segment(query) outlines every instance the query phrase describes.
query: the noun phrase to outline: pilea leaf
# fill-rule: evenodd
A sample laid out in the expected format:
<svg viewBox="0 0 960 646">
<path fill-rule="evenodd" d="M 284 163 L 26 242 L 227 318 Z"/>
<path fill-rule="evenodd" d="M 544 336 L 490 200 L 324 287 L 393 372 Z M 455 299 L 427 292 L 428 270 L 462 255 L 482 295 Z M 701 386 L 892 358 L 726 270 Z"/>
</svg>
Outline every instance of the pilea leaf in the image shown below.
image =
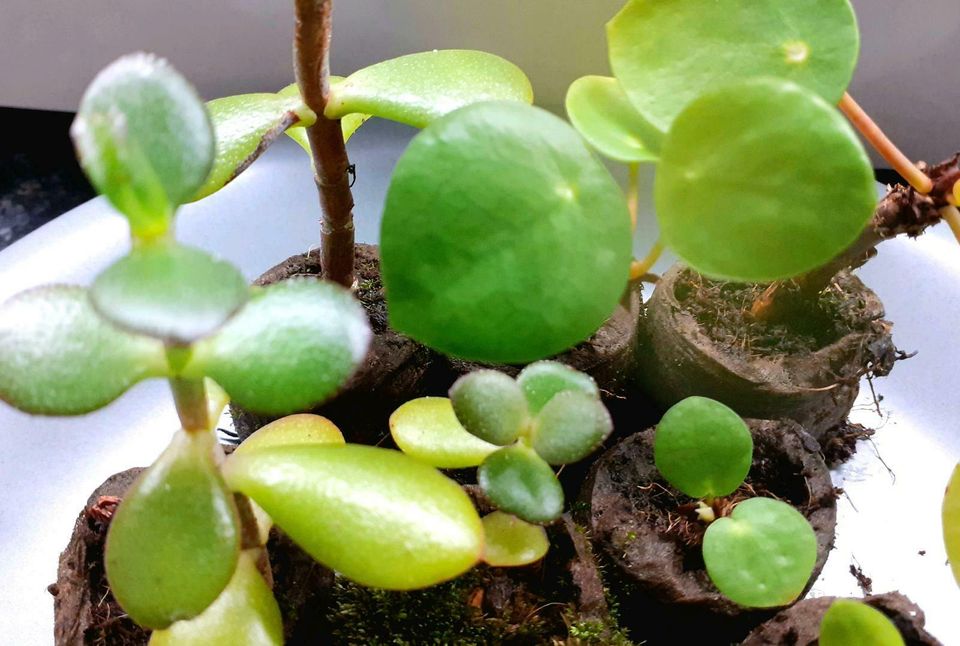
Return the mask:
<svg viewBox="0 0 960 646">
<path fill-rule="evenodd" d="M 892 621 L 880 611 L 863 603 L 845 599 L 836 599 L 826 612 L 821 623 L 818 645 L 823 646 L 855 646 L 859 645 L 882 646 L 904 646 L 904 639 Z"/>
<path fill-rule="evenodd" d="M 366 446 L 303 445 L 273 447 L 233 456 L 223 470 L 231 487 L 249 496 L 268 513 L 274 522 L 315 559 L 362 585 L 400 590 L 424 587 L 458 576 L 478 562 L 483 546 L 483 526 L 470 500 L 461 487 L 431 467 L 395 451 Z"/>
<path fill-rule="evenodd" d="M 478 466 L 486 456 L 497 450 L 498 446 L 487 442 L 468 432 L 459 422 L 449 399 L 438 397 L 424 397 L 407 402 L 398 408 L 390 417 L 389 424 L 393 439 L 401 450 L 412 457 L 437 468 L 456 469 Z"/>
<path fill-rule="evenodd" d="M 954 471 L 946 490 L 942 510 L 943 532 L 946 550 L 955 579 L 960 585 L 960 464 Z"/>
<path fill-rule="evenodd" d="M 479 467 L 477 476 L 479 485 L 492 502 L 501 510 L 533 523 L 544 523 L 554 520 L 562 513 L 564 501 L 563 489 L 550 466 L 531 449 L 520 444 L 502 448 L 488 456 Z"/>
<path fill-rule="evenodd" d="M 787 503 L 767 498 L 752 498 L 738 504 L 730 516 L 716 520 L 708 527 L 703 540 L 703 556 L 709 576 L 721 593 L 742 606 L 763 608 L 783 606 L 795 600 L 803 591 L 810 578 L 817 556 L 817 540 L 814 531 L 804 516 Z"/>
<path fill-rule="evenodd" d="M 196 618 L 176 622 L 168 628 L 154 631 L 150 636 L 149 646 L 283 646 L 283 625 L 279 607 L 270 589 L 258 571 L 253 556 L 245 551 L 240 556 L 232 578 L 218 598 Z"/>
<path fill-rule="evenodd" d="M 741 485 L 749 472 L 752 463 L 753 441 L 748 425 L 731 409 L 717 401 L 702 397 L 689 397 L 676 404 L 668 410 L 657 426 L 654 441 L 654 456 L 657 469 L 671 485 L 693 498 L 719 497 L 731 494 Z"/>
<path fill-rule="evenodd" d="M 567 464 L 579 461 L 597 449 L 613 430 L 613 421 L 605 406 L 597 397 L 580 391 L 570 390 L 558 393 L 543 408 L 538 415 L 532 436 L 532 446 L 539 456 L 549 463 L 555 465 Z"/>
<path fill-rule="evenodd" d="M 275 446 L 314 444 L 344 444 L 345 440 L 339 428 L 331 421 L 323 416 L 311 414 L 295 414 L 281 418 L 263 426 L 248 437 L 235 449 L 234 454 L 242 454 Z"/>
<path fill-rule="evenodd" d="M 450 400 L 458 420 L 468 432 L 485 441 L 502 447 L 517 440 L 527 419 L 527 405 L 523 392 L 515 380 L 506 374 L 493 370 L 479 370 L 465 375 L 457 380 L 450 390 Z"/>
<path fill-rule="evenodd" d="M 572 124 L 597 151 L 614 160 L 628 163 L 651 162 L 657 160 L 664 133 L 651 124 L 636 110 L 615 78 L 596 76 L 585 76 L 573 82 L 566 95 L 566 110 Z"/>
<path fill-rule="evenodd" d="M 439 118 L 466 105 L 485 101 L 504 100 L 533 103 L 533 92 L 529 81 L 522 71 L 510 62 L 489 53 L 469 50 L 436 50 L 391 59 L 360 70 L 349 76 L 341 83 L 331 85 L 331 96 L 325 113 L 328 118 L 343 117 L 352 113 L 369 114 L 422 128 Z"/>
<path fill-rule="evenodd" d="M 186 80 L 164 60 L 142 53 L 122 57 L 99 73 L 85 93 L 71 131 L 83 167 L 94 186 L 130 221 L 132 233 L 139 238 L 157 237 L 168 231 L 174 208 L 190 199 L 205 181 L 214 157 L 214 133 L 204 105 Z"/>
<path fill-rule="evenodd" d="M 168 371 L 163 345 L 155 339 L 129 334 L 107 323 L 92 308 L 85 288 L 55 285 L 31 289 L 13 297 L 0 307 L 0 398 L 23 411 L 40 414 L 73 415 L 93 411 L 113 401 L 135 383 L 148 377 L 166 375 Z"/>
<path fill-rule="evenodd" d="M 496 511 L 482 518 L 483 527 L 486 540 L 483 559 L 488 565 L 496 567 L 514 567 L 526 565 L 538 561 L 548 552 L 550 544 L 545 529 L 541 526 L 528 523 L 512 515 Z"/>
<path fill-rule="evenodd" d="M 344 141 L 348 142 L 353 135 L 373 115 L 352 113 L 341 117 L 341 125 Z M 286 131 L 287 135 L 301 146 L 307 153 L 312 154 L 305 127 L 295 126 Z M 279 94 L 286 97 L 300 97 L 299 86 L 295 83 L 282 88 Z M 332 87 L 344 81 L 344 77 L 330 76 L 329 81 Z"/>
<path fill-rule="evenodd" d="M 593 378 L 566 365 L 556 361 L 539 361 L 529 365 L 522 370 L 517 378 L 517 382 L 523 390 L 532 414 L 537 414 L 557 393 L 568 390 L 576 390 L 592 396 L 599 399 L 600 395 L 599 389 Z"/>
<path fill-rule="evenodd" d="M 331 396 L 344 384 L 365 356 L 371 334 L 364 310 L 348 291 L 334 284 L 304 278 L 287 280 L 256 292 L 244 308 L 239 312 L 216 334 L 200 341 L 194 347 L 193 359 L 184 372 L 187 377 L 205 375 L 217 381 L 238 404 L 258 413 L 280 415 L 310 408 Z"/>
<path fill-rule="evenodd" d="M 99 275 L 90 290 L 91 301 L 100 314 L 113 323 L 130 331 L 179 344 L 188 344 L 211 333 L 223 325 L 248 299 L 250 290 L 242 274 L 231 263 L 215 259 L 203 251 L 165 239 L 142 243 Z"/>
<path fill-rule="evenodd" d="M 851 127 L 834 107 L 796 84 L 776 79 L 760 79 L 725 87 L 696 99 L 677 119 L 664 142 L 654 188 L 657 215 L 664 242 L 698 272 L 720 279 L 761 282 L 786 278 L 816 268 L 846 249 L 864 229 L 877 203 L 871 163 Z"/>
<path fill-rule="evenodd" d="M 674 118 L 694 99 L 701 94 L 738 81 L 763 76 L 786 78 L 811 89 L 834 105 L 839 101 L 851 79 L 859 52 L 859 35 L 853 10 L 848 0 L 798 0 L 786 3 L 781 0 L 684 0 L 680 2 L 663 2 L 655 0 L 631 0 L 607 26 L 611 66 L 633 103 L 645 117 L 662 130 L 668 130 Z"/>
<path fill-rule="evenodd" d="M 155 463 L 135 482 L 118 508 L 110 525 L 104 557 L 108 581 L 117 600 L 126 612 L 140 625 L 154 629 L 165 628 L 174 622 L 197 616 L 215 600 L 233 576 L 240 548 L 240 531 L 232 494 L 227 490 L 214 461 L 216 442 L 213 433 L 177 431 L 170 445 Z"/>
<path fill-rule="evenodd" d="M 491 102 L 468 106 L 437 121 L 415 137 L 396 167 L 387 196 L 381 232 L 382 277 L 389 296 L 391 326 L 442 352 L 477 361 L 521 363 L 555 354 L 587 338 L 608 318 L 621 296 L 628 276 L 631 240 L 629 215 L 621 191 L 602 164 L 586 148 L 582 138 L 565 122 L 542 110 L 514 102 Z"/>
</svg>

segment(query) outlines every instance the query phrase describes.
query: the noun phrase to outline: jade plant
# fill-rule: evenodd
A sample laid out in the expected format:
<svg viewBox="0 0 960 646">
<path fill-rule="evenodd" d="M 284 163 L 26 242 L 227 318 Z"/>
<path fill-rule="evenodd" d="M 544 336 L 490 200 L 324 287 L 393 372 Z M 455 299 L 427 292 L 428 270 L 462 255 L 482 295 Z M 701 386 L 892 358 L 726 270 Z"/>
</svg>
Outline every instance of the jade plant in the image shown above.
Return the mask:
<svg viewBox="0 0 960 646">
<path fill-rule="evenodd" d="M 832 603 L 822 619 L 820 627 L 819 643 L 823 646 L 852 646 L 856 644 L 870 644 L 874 646 L 903 646 L 905 642 L 897 627 L 888 617 L 878 610 L 861 602 L 847 599 L 838 599 Z"/>
</svg>

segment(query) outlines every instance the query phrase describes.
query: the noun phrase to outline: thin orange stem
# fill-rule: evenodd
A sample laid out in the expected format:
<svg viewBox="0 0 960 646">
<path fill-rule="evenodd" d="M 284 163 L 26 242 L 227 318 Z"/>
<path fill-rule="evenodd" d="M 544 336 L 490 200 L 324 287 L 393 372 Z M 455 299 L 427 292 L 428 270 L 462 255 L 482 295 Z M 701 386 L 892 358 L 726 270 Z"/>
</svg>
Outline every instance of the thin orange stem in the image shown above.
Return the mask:
<svg viewBox="0 0 960 646">
<path fill-rule="evenodd" d="M 637 225 L 638 219 L 639 187 L 639 163 L 633 163 L 628 166 L 628 181 L 627 196 L 628 207 L 630 215 L 632 227 L 635 231 Z"/>
<path fill-rule="evenodd" d="M 941 208 L 940 213 L 943 218 L 948 224 L 958 242 L 960 242 L 960 211 L 955 205 L 949 205 Z"/>
<path fill-rule="evenodd" d="M 648 273 L 661 256 L 664 250 L 664 245 L 658 240 L 654 245 L 646 257 L 642 261 L 635 260 L 631 263 L 630 274 L 630 280 L 635 281 L 640 279 Z"/>
<path fill-rule="evenodd" d="M 947 201 L 956 206 L 960 205 L 960 179 L 954 185 L 951 193 L 947 197 Z"/>
</svg>

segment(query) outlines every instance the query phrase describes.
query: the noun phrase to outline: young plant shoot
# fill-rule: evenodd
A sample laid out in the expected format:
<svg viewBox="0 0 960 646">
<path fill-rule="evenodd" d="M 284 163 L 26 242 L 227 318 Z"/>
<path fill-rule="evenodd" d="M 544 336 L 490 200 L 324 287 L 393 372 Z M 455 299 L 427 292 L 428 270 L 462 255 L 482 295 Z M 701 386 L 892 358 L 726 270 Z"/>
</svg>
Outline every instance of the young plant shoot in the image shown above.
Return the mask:
<svg viewBox="0 0 960 646">
<path fill-rule="evenodd" d="M 888 617 L 878 610 L 861 602 L 847 599 L 838 599 L 829 608 L 821 621 L 819 641 L 820 646 L 854 646 L 860 644 L 875 646 L 904 646 L 905 641 L 895 625 Z"/>
</svg>

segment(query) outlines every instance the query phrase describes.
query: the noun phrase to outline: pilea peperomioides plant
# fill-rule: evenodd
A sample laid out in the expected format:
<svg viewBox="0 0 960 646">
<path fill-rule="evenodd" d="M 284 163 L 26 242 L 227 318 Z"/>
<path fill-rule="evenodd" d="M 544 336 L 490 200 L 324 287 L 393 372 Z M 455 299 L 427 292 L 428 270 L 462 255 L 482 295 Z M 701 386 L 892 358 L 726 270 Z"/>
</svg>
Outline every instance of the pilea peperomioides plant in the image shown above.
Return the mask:
<svg viewBox="0 0 960 646">
<path fill-rule="evenodd" d="M 904 646 L 904 639 L 893 622 L 880 611 L 861 602 L 845 599 L 839 599 L 833 602 L 825 614 L 820 626 L 819 644 L 823 646 L 851 646 L 855 644 L 870 644 L 874 646 Z"/>
</svg>

